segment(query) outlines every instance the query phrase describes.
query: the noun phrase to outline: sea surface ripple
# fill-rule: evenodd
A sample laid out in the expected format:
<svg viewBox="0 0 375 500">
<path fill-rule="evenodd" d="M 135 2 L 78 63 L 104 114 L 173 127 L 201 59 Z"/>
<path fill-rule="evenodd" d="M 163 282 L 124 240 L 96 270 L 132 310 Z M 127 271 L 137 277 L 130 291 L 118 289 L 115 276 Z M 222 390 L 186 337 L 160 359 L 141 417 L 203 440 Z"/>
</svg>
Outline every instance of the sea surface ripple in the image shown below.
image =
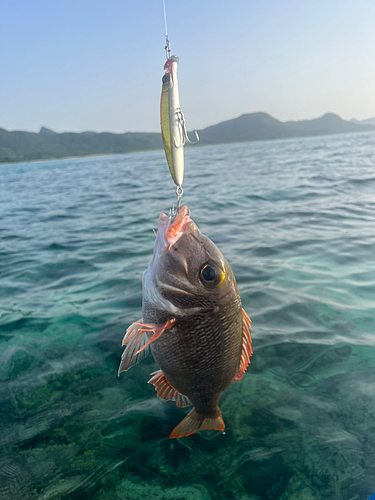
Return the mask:
<svg viewBox="0 0 375 500">
<path fill-rule="evenodd" d="M 186 412 L 157 398 L 153 388 L 145 383 L 156 366 L 151 357 L 117 378 L 121 341 L 127 326 L 141 317 L 142 277 L 152 253 L 158 214 L 169 210 L 175 201 L 174 188 L 162 151 L 123 155 L 57 160 L 0 166 L 0 483 L 0 499 L 179 500 L 183 499 L 300 500 L 367 500 L 375 488 L 375 133 L 354 134 L 247 143 L 186 149 L 183 200 L 201 231 L 216 243 L 232 265 L 244 307 L 252 319 L 254 355 L 243 380 L 229 387 L 220 402 L 226 426 L 226 433 L 202 432 L 188 438 L 170 441 L 169 433 Z"/>
</svg>

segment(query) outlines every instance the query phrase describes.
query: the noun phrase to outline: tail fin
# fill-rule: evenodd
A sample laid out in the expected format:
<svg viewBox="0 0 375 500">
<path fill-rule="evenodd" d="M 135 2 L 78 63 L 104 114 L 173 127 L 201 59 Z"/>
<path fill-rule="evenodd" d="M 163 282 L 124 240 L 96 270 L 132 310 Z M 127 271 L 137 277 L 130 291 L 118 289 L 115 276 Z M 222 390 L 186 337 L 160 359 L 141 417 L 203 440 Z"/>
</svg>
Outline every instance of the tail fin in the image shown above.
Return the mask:
<svg viewBox="0 0 375 500">
<path fill-rule="evenodd" d="M 223 420 L 219 408 L 217 415 L 210 416 L 206 416 L 199 414 L 194 408 L 175 428 L 171 433 L 170 438 L 178 438 L 188 436 L 198 431 L 199 429 L 223 431 L 225 429 L 225 425 Z"/>
</svg>

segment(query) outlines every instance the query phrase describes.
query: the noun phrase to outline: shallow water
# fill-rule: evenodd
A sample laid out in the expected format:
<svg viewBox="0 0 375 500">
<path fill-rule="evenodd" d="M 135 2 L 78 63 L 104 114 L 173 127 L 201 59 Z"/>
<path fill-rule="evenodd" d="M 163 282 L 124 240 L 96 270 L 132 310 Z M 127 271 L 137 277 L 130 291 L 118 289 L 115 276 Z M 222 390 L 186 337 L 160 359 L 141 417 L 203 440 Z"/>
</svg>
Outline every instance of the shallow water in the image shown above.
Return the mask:
<svg viewBox="0 0 375 500">
<path fill-rule="evenodd" d="M 298 500 L 324 499 L 367 500 L 375 490 L 375 133 L 365 133 L 187 149 L 183 199 L 200 229 L 218 245 L 232 265 L 244 306 L 253 321 L 254 356 L 244 378 L 227 389 L 220 403 L 226 426 L 226 433 L 204 432 L 179 440 L 169 440 L 170 432 L 186 413 L 171 402 L 164 404 L 146 382 L 156 367 L 151 356 L 118 378 L 117 371 L 121 353 L 120 344 L 127 326 L 141 316 L 141 276 L 151 256 L 157 217 L 174 203 L 173 187 L 162 152 L 64 160 L 0 166 L 0 499 L 179 500 L 183 499 Z"/>
</svg>

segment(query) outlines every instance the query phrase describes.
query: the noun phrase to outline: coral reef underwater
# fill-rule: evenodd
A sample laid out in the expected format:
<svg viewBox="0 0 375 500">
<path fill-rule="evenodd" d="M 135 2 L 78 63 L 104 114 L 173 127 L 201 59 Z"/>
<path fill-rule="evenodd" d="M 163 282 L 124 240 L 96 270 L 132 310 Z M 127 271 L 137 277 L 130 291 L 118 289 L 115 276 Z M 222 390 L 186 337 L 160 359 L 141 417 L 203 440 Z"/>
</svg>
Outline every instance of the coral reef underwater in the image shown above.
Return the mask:
<svg viewBox="0 0 375 500">
<path fill-rule="evenodd" d="M 314 499 L 367 500 L 375 483 L 375 373 L 373 352 L 370 348 L 348 345 L 332 346 L 283 343 L 259 348 L 243 381 L 232 384 L 221 399 L 222 412 L 227 426 L 225 432 L 202 431 L 188 438 L 169 440 L 170 429 L 187 410 L 176 409 L 174 402 L 164 403 L 146 381 L 156 366 L 150 357 L 118 379 L 115 375 L 121 351 L 112 332 L 87 333 L 93 327 L 78 316 L 58 328 L 69 328 L 70 344 L 64 343 L 62 334 L 56 335 L 57 326 L 51 323 L 37 339 L 44 340 L 43 350 L 32 345 L 8 351 L 1 364 L 1 419 L 0 498 L 16 500 L 37 499 L 148 500 L 232 499 L 253 500 L 306 500 Z M 23 329 L 17 325 L 20 336 Z M 87 350 L 88 343 L 95 347 Z M 71 342 L 76 334 L 76 344 Z"/>
</svg>

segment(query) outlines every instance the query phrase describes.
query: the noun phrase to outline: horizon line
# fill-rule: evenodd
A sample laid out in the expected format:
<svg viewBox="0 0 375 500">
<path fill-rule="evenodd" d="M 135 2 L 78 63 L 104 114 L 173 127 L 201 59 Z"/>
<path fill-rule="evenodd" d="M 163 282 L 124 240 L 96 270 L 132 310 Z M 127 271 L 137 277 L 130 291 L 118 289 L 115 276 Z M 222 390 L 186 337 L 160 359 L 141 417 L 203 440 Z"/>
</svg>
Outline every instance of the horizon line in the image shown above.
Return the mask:
<svg viewBox="0 0 375 500">
<path fill-rule="evenodd" d="M 41 125 L 38 131 L 34 131 L 18 129 L 10 130 L 0 126 L 0 130 L 4 130 L 7 132 L 21 132 L 35 134 L 39 134 L 44 129 L 55 134 L 63 134 L 67 133 L 74 134 L 91 133 L 96 134 L 107 133 L 116 135 L 133 134 L 157 134 L 161 131 L 136 131 L 114 132 L 107 130 L 96 131 L 94 130 L 84 130 L 78 131 L 66 130 L 58 132 L 47 126 Z M 201 131 L 213 126 L 240 118 L 246 115 L 254 115 L 261 114 L 266 115 L 282 123 L 296 123 L 306 121 L 312 121 L 323 117 L 327 115 L 332 115 L 337 117 L 346 122 L 359 122 L 358 125 L 365 121 L 375 119 L 375 116 L 360 120 L 353 118 L 346 120 L 336 113 L 328 111 L 315 118 L 295 120 L 288 120 L 284 121 L 280 120 L 269 113 L 262 111 L 258 111 L 254 112 L 244 113 L 233 118 L 229 118 L 218 122 L 201 129 L 196 130 Z"/>
</svg>

